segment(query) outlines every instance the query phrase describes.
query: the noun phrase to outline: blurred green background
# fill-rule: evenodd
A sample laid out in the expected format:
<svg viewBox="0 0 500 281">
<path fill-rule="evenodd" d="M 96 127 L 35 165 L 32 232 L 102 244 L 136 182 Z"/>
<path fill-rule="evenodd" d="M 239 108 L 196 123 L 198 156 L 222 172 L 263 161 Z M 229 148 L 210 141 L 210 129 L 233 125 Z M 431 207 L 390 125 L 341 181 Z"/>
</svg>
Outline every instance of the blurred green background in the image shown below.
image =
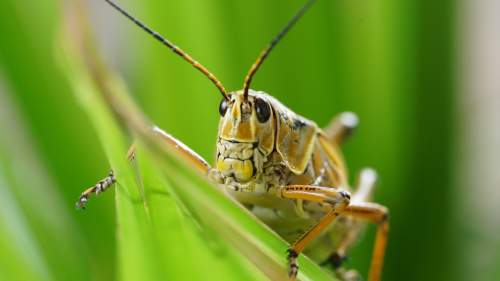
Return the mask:
<svg viewBox="0 0 500 281">
<path fill-rule="evenodd" d="M 468 138 L 467 129 L 484 123 L 473 114 L 489 108 L 488 99 L 473 104 L 465 89 L 462 78 L 467 65 L 461 57 L 470 27 L 466 11 L 457 1 L 320 0 L 274 50 L 255 78 L 252 88 L 266 91 L 300 114 L 324 126 L 338 112 L 349 110 L 357 113 L 361 122 L 356 134 L 344 147 L 351 178 L 363 167 L 372 166 L 379 172 L 380 182 L 375 199 L 391 210 L 391 231 L 382 280 L 498 280 L 500 239 L 487 214 L 499 212 L 499 208 L 488 208 L 479 201 L 495 194 L 468 198 L 484 191 L 483 185 L 496 192 L 486 180 L 473 187 L 477 179 L 495 176 L 494 167 L 485 176 L 482 169 L 466 169 L 469 158 L 475 155 L 474 138 Z M 59 33 L 64 5 L 72 5 L 72 1 L 50 1 L 2 0 L 0 4 L 0 247 L 0 280 L 111 280 L 117 277 L 116 245 L 113 192 L 109 192 L 93 202 L 87 212 L 76 212 L 73 205 L 81 190 L 105 175 L 109 167 L 88 117 L 79 106 L 57 61 L 56 40 Z M 108 64 L 122 75 L 135 99 L 154 122 L 184 142 L 211 162 L 214 154 L 220 96 L 210 82 L 190 66 L 124 19 L 102 1 L 88 0 L 87 5 L 99 46 Z M 229 0 L 141 1 L 128 0 L 119 2 L 135 15 L 174 42 L 210 69 L 231 90 L 240 89 L 247 70 L 261 50 L 304 1 L 276 0 L 233 1 Z M 372 226 L 349 257 L 349 264 L 363 273 L 367 271 L 373 238 Z M 490 133 L 479 143 L 495 150 L 480 155 L 498 152 Z M 498 102 L 498 93 L 488 97 Z M 477 157 L 470 163 L 484 163 Z M 472 112 L 467 107 L 472 104 L 476 107 Z M 485 206 L 484 212 L 474 210 Z"/>
</svg>

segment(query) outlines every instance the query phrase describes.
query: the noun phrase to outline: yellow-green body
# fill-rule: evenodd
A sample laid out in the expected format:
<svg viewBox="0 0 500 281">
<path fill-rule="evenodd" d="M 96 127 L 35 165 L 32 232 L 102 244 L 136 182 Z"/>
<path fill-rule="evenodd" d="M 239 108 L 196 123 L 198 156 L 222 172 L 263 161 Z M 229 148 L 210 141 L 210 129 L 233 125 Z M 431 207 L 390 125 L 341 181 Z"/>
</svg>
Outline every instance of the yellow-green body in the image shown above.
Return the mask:
<svg viewBox="0 0 500 281">
<path fill-rule="evenodd" d="M 245 98 L 241 91 L 231 94 L 226 113 L 221 118 L 217 143 L 216 164 L 211 174 L 211 178 L 224 187 L 229 194 L 246 207 L 255 215 L 289 242 L 296 240 L 329 211 L 330 205 L 307 201 L 283 198 L 281 194 L 281 187 L 292 185 L 312 185 L 349 190 L 346 171 L 342 155 L 337 146 L 327 138 L 324 132 L 314 123 L 296 114 L 272 97 L 262 92 L 250 91 L 247 102 L 243 102 Z M 350 217 L 341 217 L 333 224 L 307 248 L 306 253 L 315 260 L 321 262 L 334 252 L 339 243 L 356 222 Z M 256 98 L 266 102 L 272 111 L 267 122 L 259 122 L 254 109 Z"/>
</svg>

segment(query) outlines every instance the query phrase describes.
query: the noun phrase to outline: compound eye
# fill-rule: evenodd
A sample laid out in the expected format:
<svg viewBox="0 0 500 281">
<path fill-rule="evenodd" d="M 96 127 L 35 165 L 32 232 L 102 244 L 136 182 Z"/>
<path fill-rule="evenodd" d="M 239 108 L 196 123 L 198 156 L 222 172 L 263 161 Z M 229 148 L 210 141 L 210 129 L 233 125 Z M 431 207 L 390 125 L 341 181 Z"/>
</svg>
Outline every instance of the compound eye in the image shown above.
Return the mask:
<svg viewBox="0 0 500 281">
<path fill-rule="evenodd" d="M 228 108 L 228 101 L 225 99 L 223 99 L 220 104 L 219 107 L 219 112 L 222 117 L 225 116 L 226 113 Z"/>
<path fill-rule="evenodd" d="M 271 109 L 269 104 L 263 100 L 259 98 L 256 98 L 255 101 L 255 107 L 257 118 L 260 123 L 264 123 L 268 121 L 270 117 L 271 113 Z"/>
</svg>

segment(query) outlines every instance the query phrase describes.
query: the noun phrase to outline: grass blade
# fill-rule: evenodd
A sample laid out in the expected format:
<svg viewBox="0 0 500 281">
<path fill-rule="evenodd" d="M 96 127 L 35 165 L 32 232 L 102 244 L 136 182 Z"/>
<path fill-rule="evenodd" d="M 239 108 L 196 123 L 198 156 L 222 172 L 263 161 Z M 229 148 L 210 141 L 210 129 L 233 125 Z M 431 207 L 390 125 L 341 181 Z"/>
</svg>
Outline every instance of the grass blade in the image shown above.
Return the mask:
<svg viewBox="0 0 500 281">
<path fill-rule="evenodd" d="M 264 280 L 262 273 L 274 280 L 286 280 L 286 268 L 285 251 L 288 245 L 249 213 L 226 196 L 195 171 L 153 135 L 146 119 L 126 94 L 126 89 L 116 77 L 106 69 L 91 45 L 81 14 L 70 13 L 67 18 L 66 26 L 72 31 L 64 33 L 63 48 L 64 55 L 63 62 L 69 78 L 80 101 L 91 117 L 118 180 L 116 188 L 120 274 L 122 280 L 133 280 L 139 277 L 143 280 L 156 280 L 162 278 L 204 279 L 207 272 L 221 280 Z M 137 170 L 126 161 L 126 137 L 118 124 L 128 127 L 140 138 Z M 301 270 L 299 277 L 303 280 L 331 280 L 331 276 L 322 270 L 314 263 L 302 256 L 300 260 Z"/>
</svg>

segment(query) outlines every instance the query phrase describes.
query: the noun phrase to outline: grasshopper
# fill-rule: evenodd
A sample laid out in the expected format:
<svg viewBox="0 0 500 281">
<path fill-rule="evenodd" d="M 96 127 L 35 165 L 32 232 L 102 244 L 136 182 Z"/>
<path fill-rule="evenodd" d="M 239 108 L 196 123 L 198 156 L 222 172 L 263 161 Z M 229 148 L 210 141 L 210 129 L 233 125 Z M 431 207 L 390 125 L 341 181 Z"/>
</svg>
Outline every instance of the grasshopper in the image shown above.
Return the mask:
<svg viewBox="0 0 500 281">
<path fill-rule="evenodd" d="M 357 125 L 357 116 L 347 111 L 334 118 L 324 130 L 311 121 L 295 113 L 267 93 L 250 89 L 252 78 L 273 49 L 282 38 L 313 4 L 316 0 L 309 0 L 266 47 L 250 69 L 244 81 L 242 90 L 227 92 L 221 82 L 206 68 L 192 58 L 188 54 L 148 27 L 110 0 L 104 0 L 111 6 L 196 68 L 209 78 L 222 94 L 223 98 L 219 106 L 220 119 L 216 149 L 216 164 L 212 168 L 206 161 L 175 138 L 157 128 L 153 129 L 157 135 L 176 150 L 211 181 L 218 185 L 287 241 L 291 243 L 287 256 L 289 280 L 295 280 L 298 272 L 297 256 L 303 252 L 319 263 L 331 267 L 341 280 L 359 280 L 359 274 L 354 270 L 346 270 L 342 263 L 361 230 L 364 221 L 369 221 L 377 225 L 375 242 L 368 280 L 380 281 L 389 225 L 387 207 L 370 202 L 377 176 L 371 168 L 361 171 L 356 188 L 352 191 L 347 180 L 347 172 L 340 146 Z M 105 190 L 117 181 L 111 171 L 108 176 L 82 193 L 76 207 L 83 208 L 92 194 L 96 195 Z M 134 150 L 132 146 L 128 157 L 133 158 Z"/>
</svg>

